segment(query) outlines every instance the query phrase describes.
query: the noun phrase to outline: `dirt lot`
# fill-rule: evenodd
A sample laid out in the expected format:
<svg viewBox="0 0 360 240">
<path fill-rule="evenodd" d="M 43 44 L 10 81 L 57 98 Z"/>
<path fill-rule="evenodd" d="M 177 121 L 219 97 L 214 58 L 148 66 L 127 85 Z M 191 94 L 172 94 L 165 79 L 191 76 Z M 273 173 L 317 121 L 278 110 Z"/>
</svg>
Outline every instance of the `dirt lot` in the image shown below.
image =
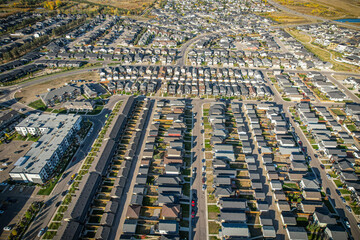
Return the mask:
<svg viewBox="0 0 360 240">
<path fill-rule="evenodd" d="M 153 1 L 154 0 L 137 0 L 133 1 L 127 0 L 90 0 L 88 1 L 104 5 L 109 5 L 120 8 L 125 9 L 135 9 L 143 7 L 143 5 L 147 5 L 146 6 L 150 5 Z"/>
<path fill-rule="evenodd" d="M 34 85 L 21 89 L 21 92 L 16 92 L 15 96 L 20 102 L 26 104 L 26 105 L 34 101 L 39 99 L 36 95 L 42 94 L 47 92 L 47 89 L 52 88 L 57 88 L 62 86 L 66 83 L 70 83 L 70 80 L 88 80 L 97 81 L 101 80 L 97 72 L 85 72 L 87 73 L 83 73 L 70 76 L 62 78 L 58 78 L 50 81 L 41 83 L 36 85 Z"/>
<path fill-rule="evenodd" d="M 0 182 L 4 182 L 9 176 L 9 171 L 13 168 L 13 164 L 29 150 L 32 143 L 34 142 L 30 141 L 16 141 L 14 140 L 7 144 L 4 143 L 0 145 L 0 160 L 1 164 L 5 164 L 6 163 L 10 165 L 4 166 L 0 165 L 0 168 L 5 168 L 5 170 L 0 172 Z"/>
</svg>

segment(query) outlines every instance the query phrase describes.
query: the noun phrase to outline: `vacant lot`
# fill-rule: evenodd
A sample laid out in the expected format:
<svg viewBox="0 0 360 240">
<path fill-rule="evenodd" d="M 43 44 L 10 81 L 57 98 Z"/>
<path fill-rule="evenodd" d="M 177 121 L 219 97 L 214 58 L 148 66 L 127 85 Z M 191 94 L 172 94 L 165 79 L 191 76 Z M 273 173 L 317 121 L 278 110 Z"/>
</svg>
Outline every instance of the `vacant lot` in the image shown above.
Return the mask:
<svg viewBox="0 0 360 240">
<path fill-rule="evenodd" d="M 120 8 L 125 9 L 139 9 L 143 7 L 143 6 L 147 7 L 149 5 L 154 1 L 152 0 L 137 0 L 133 1 L 127 0 L 89 0 L 89 2 L 93 2 L 99 4 L 105 5 L 109 5 Z"/>
<path fill-rule="evenodd" d="M 86 80 L 99 81 L 99 76 L 97 72 L 85 72 L 87 73 L 83 73 L 70 76 L 66 77 L 60 77 L 53 80 L 34 85 L 21 89 L 21 93 L 20 91 L 16 93 L 15 97 L 22 103 L 26 104 L 26 105 L 40 98 L 35 96 L 41 94 L 46 93 L 49 88 L 57 88 L 62 86 L 66 83 L 70 83 L 70 80 L 81 80 L 79 79 Z"/>
<path fill-rule="evenodd" d="M 271 12 L 273 13 L 269 13 L 261 14 L 265 17 L 267 17 L 281 24 L 293 24 L 306 23 L 310 23 L 312 22 L 307 19 L 303 18 L 296 15 L 293 15 L 282 12 Z"/>
<path fill-rule="evenodd" d="M 315 0 L 311 1 L 305 0 L 275 0 L 283 5 L 285 5 L 290 8 L 301 13 L 318 16 L 331 19 L 343 18 L 360 17 L 360 2 L 355 0 Z"/>
</svg>

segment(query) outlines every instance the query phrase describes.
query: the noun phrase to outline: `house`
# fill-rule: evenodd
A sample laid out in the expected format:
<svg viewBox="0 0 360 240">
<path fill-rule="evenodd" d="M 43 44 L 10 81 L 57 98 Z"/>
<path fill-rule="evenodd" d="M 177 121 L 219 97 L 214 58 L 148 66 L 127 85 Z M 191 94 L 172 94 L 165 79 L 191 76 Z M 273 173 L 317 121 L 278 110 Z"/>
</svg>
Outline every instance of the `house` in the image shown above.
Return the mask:
<svg viewBox="0 0 360 240">
<path fill-rule="evenodd" d="M 224 208 L 220 210 L 220 215 L 219 220 L 222 222 L 239 222 L 246 223 L 247 219 L 246 214 L 244 210 L 236 210 Z"/>
<path fill-rule="evenodd" d="M 167 164 L 165 167 L 165 174 L 169 174 L 178 175 L 180 174 L 180 166 L 176 165 L 171 165 Z"/>
<path fill-rule="evenodd" d="M 41 95 L 41 99 L 47 107 L 48 106 L 55 106 L 53 105 L 60 102 L 64 102 L 71 99 L 74 99 L 81 94 L 81 88 L 78 87 L 74 85 L 66 85 L 66 86 L 51 90 L 50 91 L 46 93 Z"/>
<path fill-rule="evenodd" d="M 346 231 L 342 226 L 338 225 L 329 225 L 325 228 L 324 232 L 325 236 L 324 239 L 327 240 L 348 239 L 348 235 Z"/>
<path fill-rule="evenodd" d="M 315 190 L 319 191 L 320 189 L 320 187 L 318 182 L 315 178 L 311 178 L 305 177 L 300 181 L 300 186 L 302 190 Z"/>
<path fill-rule="evenodd" d="M 313 214 L 313 222 L 317 225 L 322 228 L 324 228 L 328 225 L 335 225 L 337 224 L 336 219 L 332 217 L 329 211 L 326 207 L 321 207 L 323 208 L 316 208 Z"/>
<path fill-rule="evenodd" d="M 173 220 L 159 220 L 158 227 L 157 225 L 159 234 L 170 235 L 178 235 L 179 233 L 179 224 L 177 221 Z"/>
<path fill-rule="evenodd" d="M 287 236 L 289 240 L 307 240 L 308 238 L 306 230 L 302 227 L 292 226 L 288 226 L 286 229 Z"/>
<path fill-rule="evenodd" d="M 250 236 L 250 233 L 247 224 L 243 223 L 231 223 L 223 222 L 221 225 L 221 230 L 222 237 L 226 239 L 231 238 L 247 238 L 247 240 Z"/>
<path fill-rule="evenodd" d="M 297 223 L 295 215 L 294 216 L 293 212 L 287 211 L 282 211 L 280 216 L 282 221 L 283 225 L 288 226 L 293 226 L 297 225 Z"/>
<path fill-rule="evenodd" d="M 230 188 L 232 187 L 226 186 L 219 186 L 218 188 L 217 186 L 214 193 L 215 197 L 219 198 L 222 197 L 230 197 L 234 193 L 232 189 Z"/>
<path fill-rule="evenodd" d="M 224 198 L 226 197 L 219 199 L 219 204 L 221 207 L 222 208 L 227 209 L 240 210 L 244 210 L 248 209 L 247 201 L 246 199 L 236 198 Z"/>
<path fill-rule="evenodd" d="M 165 204 L 164 206 L 163 204 L 161 211 L 160 218 L 165 219 L 177 219 L 179 217 L 180 213 L 180 205 L 178 204 Z"/>
<path fill-rule="evenodd" d="M 299 208 L 305 213 L 312 213 L 316 210 L 314 209 L 320 208 L 324 206 L 322 201 L 313 201 L 303 200 L 303 201 L 299 203 Z"/>
<path fill-rule="evenodd" d="M 130 205 L 128 208 L 126 216 L 127 219 L 138 219 L 140 215 L 141 205 Z"/>
<path fill-rule="evenodd" d="M 263 237 L 266 238 L 276 238 L 276 232 L 274 226 L 270 226 L 268 225 L 264 226 L 264 225 L 260 228 L 262 228 Z"/>
<path fill-rule="evenodd" d="M 137 225 L 137 220 L 135 219 L 127 219 L 124 221 L 123 228 L 123 233 L 126 234 L 135 234 Z"/>
<path fill-rule="evenodd" d="M 90 112 L 94 110 L 94 106 L 92 101 L 72 101 L 68 102 L 65 102 L 63 105 L 64 108 L 70 111 L 75 112 Z"/>
</svg>

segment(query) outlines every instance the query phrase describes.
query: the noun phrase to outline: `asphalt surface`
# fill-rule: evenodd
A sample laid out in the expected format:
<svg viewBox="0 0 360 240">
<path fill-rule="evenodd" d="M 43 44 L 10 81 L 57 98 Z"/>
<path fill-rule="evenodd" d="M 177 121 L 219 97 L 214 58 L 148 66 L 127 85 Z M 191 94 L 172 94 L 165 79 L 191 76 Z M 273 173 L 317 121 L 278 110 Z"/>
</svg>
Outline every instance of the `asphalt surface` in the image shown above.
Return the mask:
<svg viewBox="0 0 360 240">
<path fill-rule="evenodd" d="M 202 190 L 203 185 L 202 182 L 202 168 L 204 165 L 201 160 L 205 158 L 204 153 L 204 143 L 203 134 L 201 133 L 202 127 L 201 125 L 203 113 L 202 106 L 203 101 L 199 100 L 193 100 L 192 103 L 193 124 L 192 137 L 193 141 L 192 156 L 192 172 L 195 167 L 197 172 L 193 175 L 190 195 L 192 200 L 193 193 L 197 194 L 197 199 L 195 202 L 195 206 L 196 207 L 192 208 L 190 204 L 190 215 L 193 210 L 195 211 L 195 218 L 191 219 L 192 239 L 197 240 L 208 239 L 207 209 L 207 190 Z"/>
</svg>

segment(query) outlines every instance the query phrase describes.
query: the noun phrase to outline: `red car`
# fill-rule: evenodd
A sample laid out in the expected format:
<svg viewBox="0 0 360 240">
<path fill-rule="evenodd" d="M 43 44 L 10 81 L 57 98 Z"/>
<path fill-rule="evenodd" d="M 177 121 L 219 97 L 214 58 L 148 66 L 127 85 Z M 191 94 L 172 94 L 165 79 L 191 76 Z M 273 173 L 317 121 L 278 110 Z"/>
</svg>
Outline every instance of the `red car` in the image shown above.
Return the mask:
<svg viewBox="0 0 360 240">
<path fill-rule="evenodd" d="M 301 141 L 297 142 L 301 145 L 302 145 L 302 142 Z"/>
<path fill-rule="evenodd" d="M 195 216 L 195 211 L 192 211 L 191 218 L 194 218 Z"/>
<path fill-rule="evenodd" d="M 191 205 L 193 207 L 195 207 L 195 201 L 193 199 Z"/>
</svg>

